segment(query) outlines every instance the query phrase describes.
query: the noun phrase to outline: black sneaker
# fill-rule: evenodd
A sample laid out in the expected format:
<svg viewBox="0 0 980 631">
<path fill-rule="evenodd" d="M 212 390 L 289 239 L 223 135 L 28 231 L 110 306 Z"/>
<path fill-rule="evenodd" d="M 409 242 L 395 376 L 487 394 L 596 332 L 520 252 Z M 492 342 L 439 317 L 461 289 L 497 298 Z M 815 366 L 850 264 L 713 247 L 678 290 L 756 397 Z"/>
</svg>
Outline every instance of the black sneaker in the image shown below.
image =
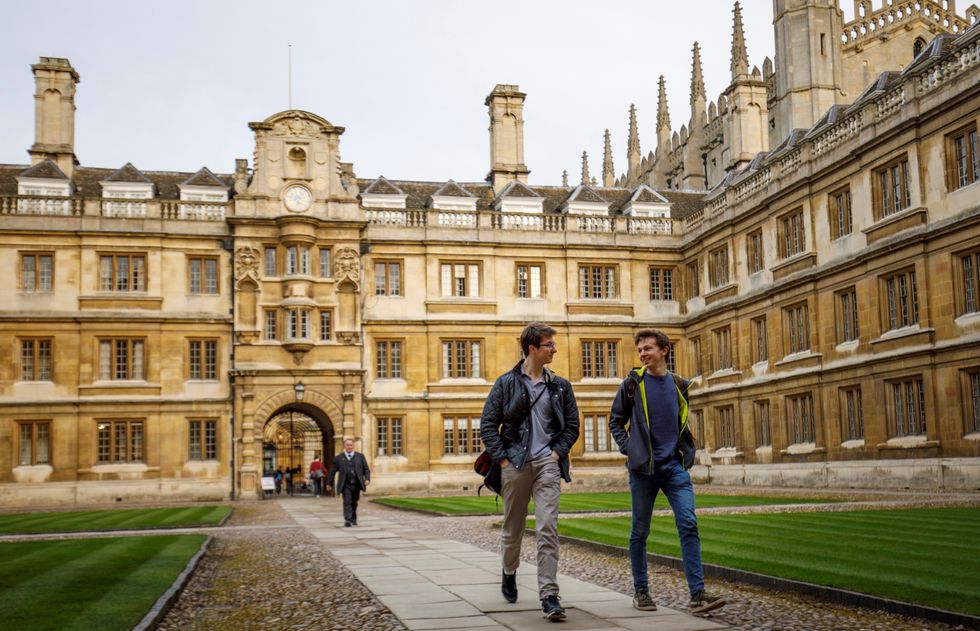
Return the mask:
<svg viewBox="0 0 980 631">
<path fill-rule="evenodd" d="M 516 573 L 508 575 L 507 573 L 502 571 L 502 578 L 501 591 L 505 599 L 509 603 L 515 603 L 518 598 L 518 593 L 516 581 Z"/>
<path fill-rule="evenodd" d="M 560 598 L 556 595 L 550 595 L 541 600 L 545 618 L 553 622 L 565 620 L 566 616 L 565 610 L 560 604 Z"/>
<path fill-rule="evenodd" d="M 657 611 L 657 606 L 650 596 L 648 589 L 644 588 L 640 588 L 635 591 L 633 599 L 633 608 L 644 611 Z"/>
<path fill-rule="evenodd" d="M 724 597 L 706 591 L 702 589 L 692 597 L 689 605 L 692 613 L 697 614 L 705 613 L 719 608 L 724 606 L 727 602 Z"/>
<path fill-rule="evenodd" d="M 352 525 L 350 521 L 345 521 L 344 526 L 347 527 L 351 527 L 351 525 Z"/>
</svg>

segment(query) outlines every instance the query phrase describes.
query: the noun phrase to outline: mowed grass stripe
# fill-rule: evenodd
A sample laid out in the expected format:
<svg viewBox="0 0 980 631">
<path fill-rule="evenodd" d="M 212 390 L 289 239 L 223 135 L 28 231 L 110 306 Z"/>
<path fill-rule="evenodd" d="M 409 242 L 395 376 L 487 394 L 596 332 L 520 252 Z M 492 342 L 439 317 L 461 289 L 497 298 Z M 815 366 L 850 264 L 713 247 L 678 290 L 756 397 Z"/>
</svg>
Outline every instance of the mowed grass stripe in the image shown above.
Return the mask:
<svg viewBox="0 0 980 631">
<path fill-rule="evenodd" d="M 226 506 L 205 506 L 199 507 L 143 509 L 128 509 L 18 514 L 0 515 L 0 534 L 28 534 L 58 532 L 73 532 L 91 530 L 115 530 L 142 529 L 160 527 L 189 527 L 215 525 L 231 512 L 231 508 Z"/>
<path fill-rule="evenodd" d="M 918 509 L 906 511 L 871 511 L 699 516 L 704 562 L 831 586 L 980 615 L 980 509 Z M 558 531 L 567 535 L 627 547 L 630 528 L 630 518 L 560 518 Z M 654 517 L 648 544 L 648 551 L 678 557 L 681 553 L 672 517 Z M 953 532 L 948 532 L 947 523 L 955 524 Z M 953 541 L 958 533 L 962 540 Z"/>
<path fill-rule="evenodd" d="M 436 498 L 381 498 L 373 501 L 390 506 L 453 515 L 467 515 L 498 514 L 502 513 L 502 503 L 498 500 L 495 504 L 494 495 L 480 496 L 459 496 Z M 626 492 L 607 492 L 603 493 L 575 493 L 563 494 L 560 500 L 560 511 L 565 512 L 603 512 L 620 511 L 629 512 L 631 508 L 630 494 Z M 810 498 L 793 498 L 749 496 L 704 495 L 697 497 L 697 505 L 701 508 L 724 506 L 750 506 L 833 502 L 838 500 L 817 500 Z M 659 495 L 655 504 L 656 509 L 668 509 L 669 505 L 664 496 Z M 533 512 L 534 507 L 532 502 L 528 511 Z"/>
<path fill-rule="evenodd" d="M 0 543 L 0 605 L 5 627 L 20 629 L 56 629 L 60 631 L 95 628 L 108 630 L 132 628 L 173 581 L 205 539 L 203 535 L 154 536 Z"/>
</svg>

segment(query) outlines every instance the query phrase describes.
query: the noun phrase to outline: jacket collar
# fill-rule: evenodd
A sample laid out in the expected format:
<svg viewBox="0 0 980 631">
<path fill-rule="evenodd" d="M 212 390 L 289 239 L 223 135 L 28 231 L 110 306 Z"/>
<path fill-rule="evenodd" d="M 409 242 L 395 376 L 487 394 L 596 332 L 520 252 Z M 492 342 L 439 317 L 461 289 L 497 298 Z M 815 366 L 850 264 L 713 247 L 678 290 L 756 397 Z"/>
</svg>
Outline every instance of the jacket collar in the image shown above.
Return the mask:
<svg viewBox="0 0 980 631">
<path fill-rule="evenodd" d="M 554 373 L 549 369 L 545 366 L 543 369 L 543 376 L 545 383 L 549 384 L 553 381 L 554 377 Z M 522 358 L 514 367 L 511 372 L 513 372 L 517 377 L 521 377 L 524 374 L 523 369 L 523 365 L 524 361 Z"/>
</svg>

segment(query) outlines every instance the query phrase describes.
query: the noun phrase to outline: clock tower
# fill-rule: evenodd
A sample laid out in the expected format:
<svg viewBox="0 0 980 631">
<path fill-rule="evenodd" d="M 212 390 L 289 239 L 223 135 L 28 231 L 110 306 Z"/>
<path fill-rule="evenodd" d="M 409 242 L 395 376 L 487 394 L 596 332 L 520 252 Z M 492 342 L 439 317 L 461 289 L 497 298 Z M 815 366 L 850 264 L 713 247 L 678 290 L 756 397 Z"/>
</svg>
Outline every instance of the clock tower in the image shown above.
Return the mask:
<svg viewBox="0 0 980 631">
<path fill-rule="evenodd" d="M 361 244 L 366 224 L 358 198 L 359 191 L 352 165 L 341 162 L 339 146 L 344 129 L 310 112 L 290 109 L 249 125 L 255 136 L 252 172 L 242 168 L 229 224 L 232 228 L 234 253 L 235 335 L 234 367 L 236 458 L 240 463 L 238 487 L 246 497 L 260 492 L 259 479 L 268 475 L 269 462 L 284 462 L 286 452 L 306 464 L 314 455 L 328 460 L 341 448 L 344 438 L 360 439 L 363 434 L 361 407 L 364 356 L 361 335 Z M 301 417 L 306 438 L 291 437 L 296 419 Z M 288 446 L 283 453 L 282 438 L 286 433 Z M 304 450 L 299 459 L 293 451 Z"/>
</svg>

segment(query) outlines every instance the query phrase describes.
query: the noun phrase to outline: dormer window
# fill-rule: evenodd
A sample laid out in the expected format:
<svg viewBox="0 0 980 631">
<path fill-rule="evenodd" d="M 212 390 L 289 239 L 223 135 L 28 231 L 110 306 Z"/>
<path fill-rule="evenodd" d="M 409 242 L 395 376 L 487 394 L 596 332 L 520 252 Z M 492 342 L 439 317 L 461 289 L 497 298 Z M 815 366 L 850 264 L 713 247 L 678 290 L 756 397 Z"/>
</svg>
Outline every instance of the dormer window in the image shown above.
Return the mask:
<svg viewBox="0 0 980 631">
<path fill-rule="evenodd" d="M 569 214 L 582 215 L 587 215 L 608 216 L 609 212 L 609 203 L 603 198 L 590 185 L 582 184 L 575 188 L 566 201 L 562 208 Z"/>
<path fill-rule="evenodd" d="M 154 184 L 141 172 L 129 162 L 100 183 L 103 191 L 103 198 L 102 211 L 104 216 L 115 217 L 145 217 L 147 213 L 147 205 L 145 201 L 128 201 L 132 200 L 145 200 L 154 198 Z"/>
<path fill-rule="evenodd" d="M 477 208 L 477 198 L 467 190 L 452 180 L 449 180 L 434 193 L 431 195 L 431 208 L 437 210 L 464 211 L 475 211 Z"/>
<path fill-rule="evenodd" d="M 623 207 L 623 214 L 628 216 L 639 217 L 653 217 L 668 218 L 671 214 L 670 202 L 664 197 L 645 184 L 638 187 L 630 197 L 628 201 Z"/>
<path fill-rule="evenodd" d="M 506 213 L 543 213 L 544 198 L 520 181 L 511 181 L 500 193 L 494 201 L 493 206 L 495 210 Z"/>
<path fill-rule="evenodd" d="M 57 197 L 68 197 L 71 193 L 71 182 L 52 160 L 45 160 L 21 172 L 17 179 L 19 196 L 31 198 L 18 200 L 18 212 L 24 214 L 40 214 L 63 215 L 71 214 L 71 204 L 68 200 L 40 199 L 36 198 Z"/>
<path fill-rule="evenodd" d="M 225 206 L 228 202 L 229 188 L 206 167 L 202 167 L 199 171 L 177 186 L 180 192 L 179 219 L 223 219 Z"/>
<path fill-rule="evenodd" d="M 390 182 L 383 176 L 378 176 L 380 177 L 370 184 L 361 194 L 361 201 L 363 206 L 367 208 L 398 209 L 406 209 L 407 194 L 398 187 Z"/>
</svg>

